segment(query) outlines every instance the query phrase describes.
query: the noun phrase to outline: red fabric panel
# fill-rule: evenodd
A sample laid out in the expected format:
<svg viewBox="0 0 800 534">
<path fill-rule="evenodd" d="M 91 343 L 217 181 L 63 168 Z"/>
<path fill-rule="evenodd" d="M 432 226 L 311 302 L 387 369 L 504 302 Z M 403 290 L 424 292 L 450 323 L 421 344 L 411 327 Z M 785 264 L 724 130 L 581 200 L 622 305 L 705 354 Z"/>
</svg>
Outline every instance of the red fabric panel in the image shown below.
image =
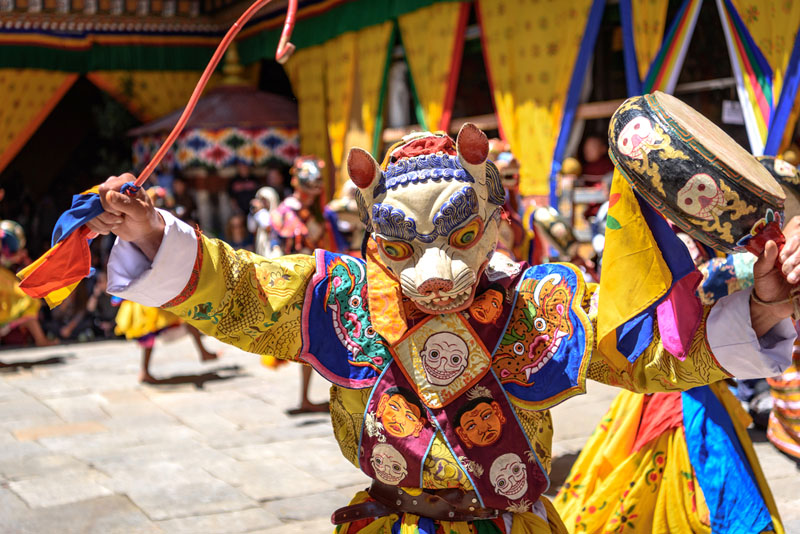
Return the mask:
<svg viewBox="0 0 800 534">
<path fill-rule="evenodd" d="M 683 423 L 682 402 L 681 392 L 671 392 L 667 393 L 657 393 L 646 396 L 640 424 L 637 433 L 632 452 L 636 452 L 652 440 L 670 430 L 682 427 Z"/>
</svg>

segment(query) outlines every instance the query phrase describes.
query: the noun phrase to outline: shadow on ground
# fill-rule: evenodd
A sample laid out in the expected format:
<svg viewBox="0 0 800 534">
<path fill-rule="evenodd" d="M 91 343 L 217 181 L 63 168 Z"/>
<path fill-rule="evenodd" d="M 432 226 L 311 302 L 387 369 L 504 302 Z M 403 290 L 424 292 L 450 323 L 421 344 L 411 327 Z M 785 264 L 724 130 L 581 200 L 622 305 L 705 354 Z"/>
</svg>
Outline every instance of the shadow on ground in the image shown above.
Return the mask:
<svg viewBox="0 0 800 534">
<path fill-rule="evenodd" d="M 557 456 L 553 458 L 550 474 L 550 487 L 546 493 L 549 496 L 554 496 L 565 482 L 570 470 L 576 459 L 580 453 L 580 451 L 576 452 Z"/>
<path fill-rule="evenodd" d="M 76 356 L 70 352 L 65 354 L 53 355 L 41 359 L 16 361 L 7 363 L 0 361 L 0 373 L 11 373 L 18 372 L 23 369 L 32 369 L 35 367 L 43 366 L 62 365 L 66 364 L 68 359 L 72 359 Z"/>
<path fill-rule="evenodd" d="M 237 365 L 230 366 L 220 367 L 204 373 L 199 374 L 177 375 L 170 377 L 156 379 L 151 382 L 147 382 L 146 385 L 157 387 L 188 384 L 192 384 L 198 389 L 203 389 L 206 383 L 218 381 L 225 381 L 250 375 L 243 372 L 241 366 Z"/>
</svg>

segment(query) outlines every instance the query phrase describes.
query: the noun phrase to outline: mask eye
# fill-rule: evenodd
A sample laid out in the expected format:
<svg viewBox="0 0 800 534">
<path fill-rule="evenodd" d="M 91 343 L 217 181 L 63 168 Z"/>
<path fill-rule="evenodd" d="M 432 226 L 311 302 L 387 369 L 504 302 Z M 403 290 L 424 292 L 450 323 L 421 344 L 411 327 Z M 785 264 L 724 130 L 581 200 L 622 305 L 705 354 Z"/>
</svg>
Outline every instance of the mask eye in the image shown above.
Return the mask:
<svg viewBox="0 0 800 534">
<path fill-rule="evenodd" d="M 395 261 L 401 261 L 410 257 L 413 253 L 413 249 L 410 244 L 400 241 L 388 241 L 379 238 L 379 243 L 382 250 L 387 257 Z"/>
<path fill-rule="evenodd" d="M 537 317 L 534 321 L 534 327 L 535 327 L 537 331 L 541 332 L 545 331 L 547 325 L 545 320 L 541 317 Z"/>
<path fill-rule="evenodd" d="M 457 248 L 464 249 L 470 248 L 472 246 L 478 241 L 482 234 L 483 230 L 483 224 L 481 218 L 475 218 L 465 226 L 455 231 L 450 237 L 450 245 Z"/>
</svg>

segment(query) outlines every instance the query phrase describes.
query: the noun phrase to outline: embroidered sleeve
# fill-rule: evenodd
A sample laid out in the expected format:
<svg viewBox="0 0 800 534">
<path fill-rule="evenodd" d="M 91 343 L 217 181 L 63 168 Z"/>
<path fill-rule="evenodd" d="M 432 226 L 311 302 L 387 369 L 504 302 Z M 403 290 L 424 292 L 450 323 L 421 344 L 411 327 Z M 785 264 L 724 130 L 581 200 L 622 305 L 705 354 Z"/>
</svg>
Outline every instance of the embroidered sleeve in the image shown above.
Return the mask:
<svg viewBox="0 0 800 534">
<path fill-rule="evenodd" d="M 699 386 L 713 383 L 731 377 L 717 361 L 709 347 L 707 336 L 707 320 L 711 307 L 704 307 L 702 322 L 697 329 L 686 357 L 682 360 L 672 355 L 663 347 L 657 324 L 653 326 L 653 340 L 633 364 L 605 354 L 596 346 L 588 371 L 588 378 L 593 380 L 639 393 L 646 393 L 687 390 Z"/>
<path fill-rule="evenodd" d="M 233 249 L 223 242 L 199 236 L 197 257 L 190 278 L 184 290 L 163 307 L 188 321 L 205 333 L 249 352 L 292 360 L 296 359 L 301 348 L 300 330 L 304 292 L 314 272 L 314 260 L 313 256 L 295 255 L 269 260 L 247 251 Z"/>
</svg>

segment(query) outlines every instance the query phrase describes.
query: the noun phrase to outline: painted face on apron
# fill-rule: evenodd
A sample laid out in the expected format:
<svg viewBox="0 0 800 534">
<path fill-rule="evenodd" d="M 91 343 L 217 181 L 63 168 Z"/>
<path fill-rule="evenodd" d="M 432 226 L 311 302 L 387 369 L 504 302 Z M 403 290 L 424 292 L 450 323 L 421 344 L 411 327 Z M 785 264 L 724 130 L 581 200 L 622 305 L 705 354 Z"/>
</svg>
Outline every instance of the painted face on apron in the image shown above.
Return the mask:
<svg viewBox="0 0 800 534">
<path fill-rule="evenodd" d="M 376 414 L 387 433 L 396 437 L 419 436 L 425 422 L 420 404 L 410 391 L 393 388 L 381 395 Z"/>
</svg>

